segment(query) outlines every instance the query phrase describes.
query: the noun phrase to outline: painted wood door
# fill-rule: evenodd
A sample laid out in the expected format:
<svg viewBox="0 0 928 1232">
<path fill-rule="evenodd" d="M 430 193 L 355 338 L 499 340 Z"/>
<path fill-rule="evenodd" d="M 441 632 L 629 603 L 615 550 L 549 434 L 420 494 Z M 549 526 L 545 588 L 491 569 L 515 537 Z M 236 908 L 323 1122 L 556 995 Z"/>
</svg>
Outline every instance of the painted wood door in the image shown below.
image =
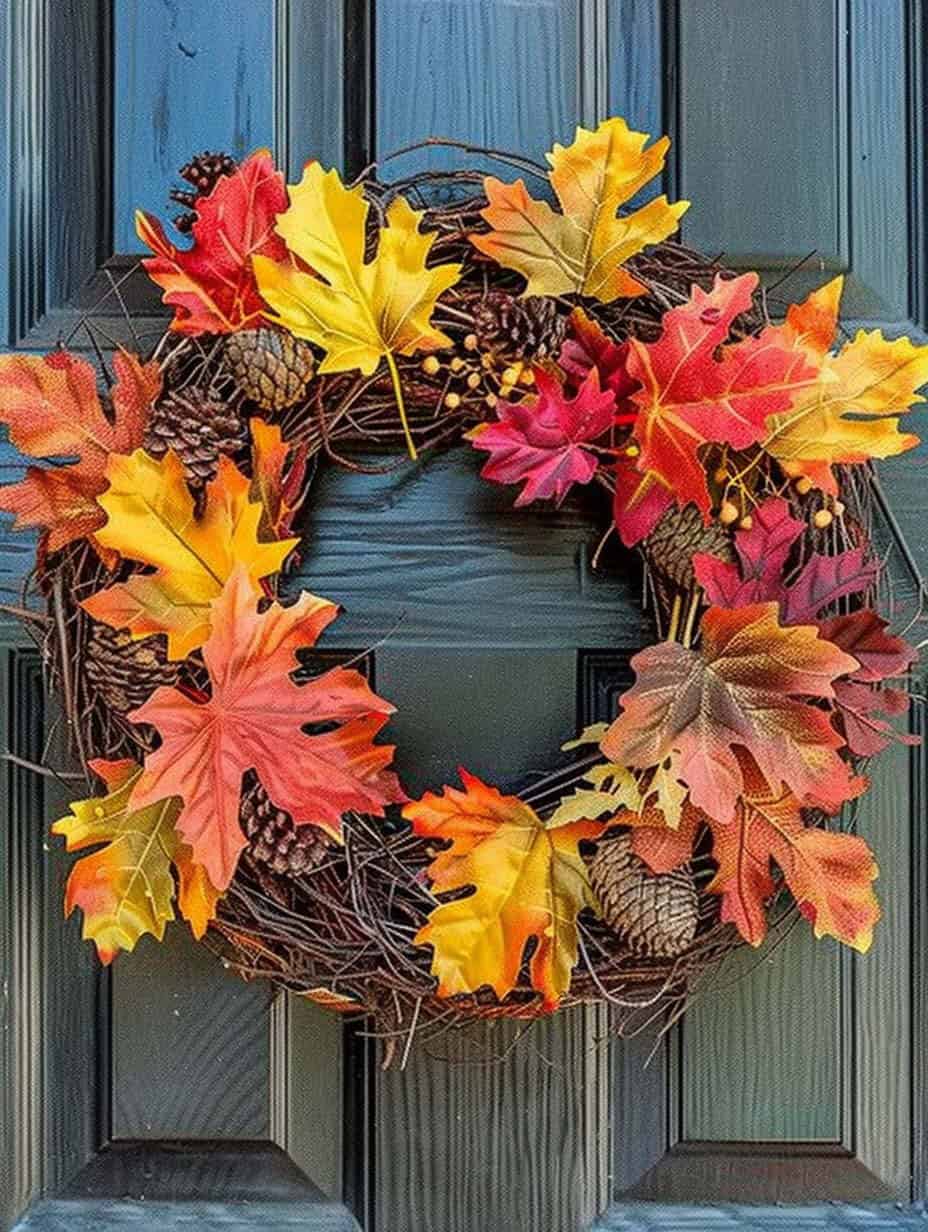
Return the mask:
<svg viewBox="0 0 928 1232">
<path fill-rule="evenodd" d="M 925 1186 L 924 753 L 900 749 L 864 806 L 859 824 L 883 854 L 882 895 L 888 917 L 864 962 L 797 932 L 775 950 L 734 961 L 644 1067 L 655 1041 L 610 1042 L 607 1015 L 588 1009 L 539 1026 L 516 1048 L 505 1028 L 448 1042 L 450 1056 L 414 1054 L 406 1073 L 380 1073 L 376 1046 L 324 1014 L 235 981 L 176 927 L 165 946 L 144 945 L 104 976 L 58 914 L 63 861 L 42 836 L 61 794 L 6 763 L 0 820 L 5 1000 L 2 1164 L 8 1221 L 35 1195 L 69 1183 L 71 1196 L 143 1194 L 176 1204 L 193 1196 L 343 1200 L 371 1232 L 472 1232 L 489 1227 L 574 1232 L 623 1199 L 794 1202 L 922 1198 Z M 837 270 L 848 273 L 850 316 L 916 334 L 924 323 L 923 4 L 912 0 L 433 0 L 0 0 L 0 57 L 9 85 L 0 148 L 9 190 L 0 196 L 0 328 L 9 347 L 86 346 L 85 313 L 115 341 L 128 337 L 109 289 L 133 264 L 132 207 L 164 211 L 166 189 L 189 154 L 206 146 L 238 154 L 267 143 L 293 175 L 309 154 L 350 169 L 429 133 L 538 154 L 611 113 L 674 140 L 667 191 L 694 200 L 684 236 L 737 268 L 755 267 L 792 297 Z M 360 478 L 330 471 L 318 480 L 301 583 L 347 606 L 327 645 L 356 652 L 372 645 L 377 687 L 400 706 L 392 729 L 411 791 L 445 782 L 459 761 L 490 778 L 512 782 L 541 765 L 577 725 L 612 715 L 631 651 L 645 638 L 634 559 L 613 552 L 593 571 L 597 511 L 579 500 L 554 513 L 514 512 L 509 495 L 478 481 L 476 461 L 464 451 L 427 462 L 420 473 Z M 918 455 L 894 464 L 883 530 L 901 594 L 916 595 L 926 557 Z M 36 656 L 11 633 L 2 644 L 4 743 L 30 757 L 41 755 L 43 704 Z M 30 547 L 4 533 L 0 543 L 0 598 L 17 593 Z M 138 334 L 153 340 L 165 322 L 140 286 Z M 418 153 L 393 164 L 398 172 L 454 156 Z M 2 444 L 1 473 L 12 476 L 21 462 Z"/>
</svg>

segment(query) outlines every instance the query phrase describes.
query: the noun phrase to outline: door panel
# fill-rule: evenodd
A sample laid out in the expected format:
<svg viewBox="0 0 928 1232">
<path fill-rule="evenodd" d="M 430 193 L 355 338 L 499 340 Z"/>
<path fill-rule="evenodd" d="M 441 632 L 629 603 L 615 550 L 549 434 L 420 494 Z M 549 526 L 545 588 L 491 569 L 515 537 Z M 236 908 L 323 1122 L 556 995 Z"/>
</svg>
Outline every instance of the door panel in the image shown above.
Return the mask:
<svg viewBox="0 0 928 1232">
<path fill-rule="evenodd" d="M 65 1178 L 105 1139 L 255 1139 L 279 1145 L 330 1196 L 345 1193 L 381 1232 L 467 1232 L 495 1224 L 572 1232 L 613 1197 L 806 1200 L 923 1194 L 926 879 L 923 752 L 902 750 L 883 762 L 858 823 L 882 854 L 883 924 L 868 958 L 851 957 L 798 931 L 761 952 L 738 955 L 701 992 L 683 1024 L 666 1035 L 603 1046 L 607 1017 L 597 1009 L 541 1024 L 502 1062 L 486 1065 L 484 1027 L 435 1043 L 454 1063 L 413 1050 L 407 1072 L 378 1073 L 376 1050 L 320 1009 L 232 980 L 176 927 L 163 950 L 145 943 L 108 978 L 98 974 L 72 922 L 29 937 L 37 902 L 59 901 L 60 851 L 33 874 L 17 825 L 50 809 L 50 795 L 8 768 L 5 832 L 14 860 L 8 914 L 31 961 L 14 966 L 14 1003 L 25 1008 L 2 1053 L 24 1096 L 8 1166 L 20 1198 Z M 0 0 L 0 49 L 13 78 L 0 145 L 10 189 L 0 202 L 0 323 L 10 346 L 49 347 L 61 336 L 86 349 L 83 310 L 114 340 L 130 338 L 115 298 L 99 299 L 136 249 L 129 213 L 136 204 L 162 213 L 177 167 L 198 149 L 273 145 L 293 177 L 307 155 L 356 169 L 374 154 L 434 133 L 534 156 L 609 113 L 674 140 L 666 188 L 693 199 L 684 238 L 776 281 L 814 247 L 818 256 L 773 294 L 795 298 L 830 271 L 849 274 L 848 314 L 909 331 L 924 323 L 920 0 L 787 0 L 767 7 L 736 0 L 233 0 Z M 511 493 L 480 481 L 476 457 L 466 451 L 382 478 L 322 471 L 316 482 L 300 584 L 346 604 L 326 644 L 353 651 L 374 645 L 378 687 L 401 706 L 393 731 L 412 790 L 447 781 L 457 760 L 511 786 L 550 758 L 577 723 L 611 716 L 627 674 L 627 652 L 647 639 L 635 560 L 607 548 L 599 573 L 589 565 L 602 523 L 590 500 L 543 512 L 512 510 Z M 924 564 L 924 456 L 893 463 L 891 504 L 915 554 L 894 550 L 897 596 L 912 601 Z M 3 659 L 9 712 L 28 716 L 37 705 L 35 659 L 29 677 L 18 649 Z M 0 537 L 0 591 L 11 601 L 29 564 L 27 540 Z M 148 339 L 165 326 L 150 287 L 130 277 L 123 288 Z M 465 165 L 467 155 L 420 150 L 386 171 Z M 44 1027 L 71 1017 L 80 1024 L 67 1048 L 51 1048 Z M 0 472 L 11 478 L 21 461 L 0 443 Z"/>
</svg>

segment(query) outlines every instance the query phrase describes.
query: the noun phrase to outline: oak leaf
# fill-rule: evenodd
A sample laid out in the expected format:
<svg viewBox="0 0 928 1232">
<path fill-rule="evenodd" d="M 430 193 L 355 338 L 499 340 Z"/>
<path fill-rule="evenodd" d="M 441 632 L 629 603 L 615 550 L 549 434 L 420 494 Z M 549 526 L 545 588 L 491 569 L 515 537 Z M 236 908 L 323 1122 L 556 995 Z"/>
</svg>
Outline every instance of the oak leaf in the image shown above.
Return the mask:
<svg viewBox="0 0 928 1232">
<path fill-rule="evenodd" d="M 709 821 L 713 837 L 713 856 L 719 868 L 707 891 L 722 896 L 721 919 L 734 925 L 749 944 L 760 946 L 767 932 L 766 904 L 777 889 L 771 862 L 777 866 L 804 916 L 812 923 L 816 937 L 830 936 L 864 953 L 869 948 L 880 911 L 871 885 L 879 872 L 872 854 L 863 838 L 805 825 L 799 805 L 792 793 L 755 784 L 737 804 L 734 820 L 726 826 Z"/>
<path fill-rule="evenodd" d="M 704 815 L 687 800 L 681 804 L 679 817 L 674 828 L 668 826 L 663 810 L 655 804 L 646 804 L 639 813 L 626 814 L 621 817 L 621 823 L 632 828 L 631 842 L 633 851 L 648 865 L 652 872 L 659 874 L 672 871 L 691 859 L 697 838 L 706 822 Z"/>
<path fill-rule="evenodd" d="M 798 392 L 817 379 L 817 370 L 801 349 L 788 346 L 775 334 L 750 337 L 724 347 L 735 317 L 750 308 L 758 277 L 752 272 L 729 280 L 718 275 L 710 292 L 695 286 L 688 302 L 664 314 L 661 338 L 651 344 L 632 338 L 626 367 L 640 387 L 629 398 L 638 411 L 632 432 L 640 452 L 634 464 L 642 482 L 617 505 L 617 524 L 626 542 L 634 542 L 640 528 L 630 531 L 625 519 L 632 519 L 655 485 L 664 489 L 653 511 L 658 516 L 673 498 L 680 506 L 692 502 L 707 518 L 711 505 L 700 449 L 709 442 L 724 443 L 741 450 L 766 438 L 768 417 L 789 408 Z"/>
<path fill-rule="evenodd" d="M 272 260 L 286 260 L 286 247 L 274 230 L 277 216 L 287 208 L 287 195 L 282 174 L 275 170 L 269 150 L 259 150 L 246 159 L 231 176 L 220 178 L 210 195 L 197 201 L 197 220 L 192 227 L 193 245 L 187 249 L 178 248 L 167 237 L 159 221 L 141 211 L 136 212 L 136 234 L 156 255 L 142 260 L 149 277 L 164 290 L 163 301 L 176 309 L 170 328 L 185 334 L 226 334 L 256 326 L 266 314 L 266 306 L 258 292 L 251 260 L 258 253 Z"/>
<path fill-rule="evenodd" d="M 489 204 L 481 213 L 492 229 L 487 233 L 471 233 L 471 244 L 503 266 L 517 271 L 527 279 L 526 295 L 582 294 L 607 303 L 621 296 L 639 295 L 647 289 L 623 267 L 627 260 L 648 245 L 662 241 L 676 230 L 689 202 L 670 204 L 664 194 L 618 218 L 616 212 L 663 169 L 670 140 L 665 136 L 645 150 L 649 135 L 632 131 L 621 117 L 603 120 L 595 131 L 577 128 L 574 142 L 566 147 L 556 144 L 547 157 L 551 167 L 549 179 L 563 211 L 558 215 L 547 202 L 530 197 L 521 178 L 508 186 L 492 176 L 483 181 Z"/>
<path fill-rule="evenodd" d="M 744 783 L 736 749 L 747 749 L 772 787 L 789 786 L 800 801 L 834 811 L 863 790 L 865 781 L 856 777 L 836 750 L 845 743 L 831 725 L 828 712 L 809 702 L 834 698 L 833 681 L 855 670 L 857 661 L 817 635 L 815 628 L 804 626 L 783 627 L 777 621 L 777 605 L 769 602 L 729 611 L 712 606 L 702 618 L 702 642 L 698 652 L 671 641 L 647 648 L 631 659 L 638 680 L 621 698 L 622 711 L 600 744 L 605 756 L 621 764 L 642 769 L 659 765 L 667 757 L 676 754 L 679 779 L 688 787 L 692 803 L 722 824 L 732 820 Z"/>
<path fill-rule="evenodd" d="M 95 619 L 119 629 L 127 629 L 134 639 L 166 632 L 170 659 L 183 659 L 204 642 L 210 630 L 210 606 L 237 564 L 244 566 L 254 588 L 260 579 L 278 571 L 297 539 L 261 543 L 257 535 L 263 507 L 249 499 L 249 482 L 226 456 L 220 459 L 216 476 L 207 486 L 203 516 L 197 520 L 181 461 L 170 451 L 159 461 L 139 449 L 129 457 L 112 456 L 105 472 L 111 486 L 98 500 L 108 519 L 97 533 L 102 544 L 155 569 L 154 573 L 136 574 L 85 599 L 81 605 Z"/>
<path fill-rule="evenodd" d="M 625 810 L 636 811 L 641 807 L 641 797 L 636 779 L 628 769 L 613 763 L 602 763 L 592 766 L 583 777 L 588 786 L 579 788 L 560 799 L 548 822 L 551 827 L 582 820 L 600 819 L 605 814 L 616 814 Z"/>
<path fill-rule="evenodd" d="M 142 935 L 149 934 L 161 941 L 166 923 L 174 919 L 175 884 L 171 864 L 176 866 L 180 882 L 179 906 L 198 940 L 215 914 L 219 894 L 178 837 L 175 828 L 180 803 L 175 799 L 161 799 L 139 809 L 129 803 L 142 768 L 131 760 L 114 762 L 97 760 L 88 764 L 103 781 L 108 794 L 71 803 L 69 815 L 54 823 L 52 832 L 65 838 L 68 852 L 106 844 L 77 861 L 68 878 L 65 899 L 66 916 L 78 907 L 84 914 L 83 937 L 94 941 L 101 960 L 108 965 L 120 950 L 131 951 Z"/>
<path fill-rule="evenodd" d="M 388 770 L 394 747 L 374 744 L 373 739 L 395 708 L 372 692 L 361 673 L 337 666 L 300 687 L 292 679 L 298 649 L 311 646 L 339 611 L 333 603 L 304 592 L 289 608 L 275 602 L 259 614 L 252 580 L 244 567 L 237 567 L 212 605 L 211 631 L 202 651 L 209 677 L 210 696 L 200 703 L 176 688 L 162 686 L 129 718 L 154 726 L 163 743 L 146 757 L 144 771 L 131 794 L 134 808 L 171 796 L 183 800 L 177 828 L 217 889 L 227 888 L 246 840 L 238 819 L 243 774 L 254 769 L 275 806 L 291 814 L 296 825 L 314 824 L 339 838 L 342 814 L 353 809 L 382 816 L 384 804 L 405 799 L 394 774 Z M 313 734 L 303 734 L 309 724 L 322 729 Z"/>
<path fill-rule="evenodd" d="M 115 553 L 107 554 L 94 537 L 106 518 L 96 499 L 107 487 L 105 467 L 111 453 L 127 453 L 141 445 L 148 413 L 161 389 L 161 375 L 156 363 L 143 364 L 135 355 L 118 350 L 113 359 L 116 381 L 112 390 L 113 416 L 107 418 L 98 395 L 96 373 L 91 365 L 63 350 L 44 356 L 12 354 L 0 356 L 0 422 L 8 425 L 10 441 L 21 451 L 36 458 L 76 458 L 73 462 L 45 468 L 30 466 L 23 480 L 0 488 L 0 509 L 16 515 L 16 528 L 42 527 L 48 551 L 57 551 L 76 539 L 88 537 L 109 564 L 115 563 Z"/>
<path fill-rule="evenodd" d="M 481 472 L 483 477 L 502 483 L 525 483 L 514 505 L 523 506 L 537 499 L 550 498 L 559 504 L 574 484 L 586 484 L 593 478 L 599 464 L 597 455 L 584 447 L 601 439 L 615 421 L 615 399 L 613 393 L 600 389 L 598 372 L 594 369 L 589 372 L 573 399 L 568 399 L 558 378 L 540 369 L 536 373 L 538 396 L 513 404 L 497 403 L 498 423 L 481 424 L 469 434 L 473 447 L 491 454 Z"/>
<path fill-rule="evenodd" d="M 763 334 L 787 344 L 819 364 L 820 380 L 772 419 L 764 446 L 791 476 L 804 475 L 823 490 L 836 496 L 838 488 L 831 466 L 836 463 L 858 463 L 899 454 L 917 445 L 919 437 L 899 431 L 899 417 L 922 400 L 918 390 L 928 382 L 928 345 L 915 345 L 907 338 L 885 339 L 880 330 L 860 331 L 835 355 L 827 353 L 837 337 L 839 303 L 843 281 L 840 277 L 811 294 L 804 304 L 791 306 L 784 326 L 769 327 Z"/>
<path fill-rule="evenodd" d="M 417 834 L 450 842 L 451 846 L 436 857 L 429 868 L 434 890 L 440 894 L 473 886 L 473 893 L 436 906 L 416 938 L 417 944 L 433 946 L 432 973 L 439 978 L 439 996 L 448 997 L 490 986 L 501 1000 L 516 986 L 527 943 L 534 937 L 536 945 L 530 961 L 531 985 L 542 995 L 543 1009 L 553 1010 L 569 987 L 578 952 L 577 916 L 584 907 L 597 908 L 578 843 L 599 836 L 607 823 L 583 819 L 558 825 L 543 822 L 529 805 L 514 796 L 506 796 L 461 768 L 463 791 L 447 786 L 441 795 L 429 793 L 403 810 Z"/>
</svg>

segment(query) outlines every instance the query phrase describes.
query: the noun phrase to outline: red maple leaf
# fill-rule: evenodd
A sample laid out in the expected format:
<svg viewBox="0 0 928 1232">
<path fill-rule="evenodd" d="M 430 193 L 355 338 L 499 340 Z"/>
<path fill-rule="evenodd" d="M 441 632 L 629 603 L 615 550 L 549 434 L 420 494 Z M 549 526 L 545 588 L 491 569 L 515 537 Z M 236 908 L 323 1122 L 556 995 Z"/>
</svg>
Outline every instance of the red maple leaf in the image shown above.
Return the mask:
<svg viewBox="0 0 928 1232">
<path fill-rule="evenodd" d="M 637 415 L 636 408 L 627 406 L 627 397 L 638 388 L 638 383 L 627 372 L 628 342 L 617 343 L 604 332 L 597 322 L 587 315 L 582 308 L 575 308 L 568 319 L 569 332 L 562 346 L 558 359 L 560 368 L 579 385 L 594 368 L 598 372 L 601 388 L 610 390 L 615 394 L 617 407 L 616 423 L 633 423 Z"/>
<path fill-rule="evenodd" d="M 659 482 L 679 504 L 694 503 L 707 518 L 711 505 L 700 449 L 709 442 L 726 443 L 739 450 L 764 440 L 768 416 L 789 408 L 797 392 L 815 380 L 818 371 L 805 354 L 788 346 L 773 331 L 724 347 L 734 318 L 750 307 L 758 276 L 751 273 L 730 280 L 718 275 L 710 293 L 694 287 L 690 300 L 665 314 L 661 337 L 652 345 L 631 339 L 626 371 L 640 386 L 629 398 L 638 409 L 633 434 L 641 450 L 634 466 L 644 478 L 629 503 L 617 508 L 617 525 L 626 543 L 638 541 L 630 523 L 638 505 L 648 499 L 653 485 Z"/>
<path fill-rule="evenodd" d="M 497 403 L 499 422 L 481 425 L 469 435 L 474 447 L 492 455 L 481 471 L 483 477 L 502 483 L 525 483 L 514 504 L 519 507 L 541 498 L 552 498 L 559 504 L 574 483 L 588 484 L 600 464 L 597 455 L 584 447 L 603 438 L 615 421 L 615 395 L 610 391 L 601 389 L 597 369 L 588 373 L 574 398 L 568 399 L 560 382 L 553 376 L 540 369 L 535 372 L 538 396 L 516 404 Z"/>
<path fill-rule="evenodd" d="M 755 511 L 751 530 L 738 530 L 733 538 L 738 562 L 726 562 L 706 553 L 694 554 L 694 572 L 710 603 L 731 609 L 755 602 L 778 601 L 783 624 L 815 623 L 821 612 L 840 598 L 865 591 L 875 583 L 879 570 L 877 559 L 868 557 L 865 547 L 858 547 L 830 556 L 813 552 L 792 581 L 785 580 L 788 559 L 793 545 L 805 529 L 804 523 L 792 517 L 787 501 L 772 497 Z"/>
<path fill-rule="evenodd" d="M 839 599 L 864 592 L 875 584 L 880 564 L 860 546 L 830 557 L 814 552 L 792 581 L 787 582 L 789 553 L 805 526 L 793 517 L 785 500 L 769 499 L 755 511 L 752 529 L 735 533 L 734 542 L 738 563 L 727 562 L 703 552 L 694 556 L 694 571 L 710 602 L 732 610 L 749 603 L 777 600 L 783 625 L 817 625 L 820 635 L 856 660 L 857 667 L 834 683 L 833 709 L 836 725 L 853 753 L 866 757 L 880 751 L 894 739 L 913 744 L 915 739 L 895 731 L 885 719 L 905 713 L 908 701 L 902 691 L 874 687 L 885 680 L 906 674 L 917 653 L 901 639 L 888 633 L 888 624 L 869 607 L 825 620 L 821 614 Z"/>
<path fill-rule="evenodd" d="M 260 324 L 267 307 L 258 292 L 251 259 L 257 253 L 279 262 L 287 261 L 287 246 L 274 230 L 278 215 L 287 210 L 288 200 L 283 175 L 275 169 L 269 150 L 259 150 L 246 159 L 231 176 L 220 178 L 211 194 L 197 203 L 197 219 L 192 229 L 194 244 L 188 249 L 179 249 L 168 239 L 158 219 L 138 210 L 135 225 L 140 238 L 156 255 L 142 262 L 151 279 L 164 289 L 163 301 L 175 308 L 172 330 L 191 335 L 206 333 L 227 334 Z"/>
<path fill-rule="evenodd" d="M 254 589 L 245 570 L 238 567 L 213 605 L 211 634 L 202 651 L 212 686 L 208 700 L 198 703 L 176 688 L 162 686 L 129 718 L 152 725 L 161 736 L 162 745 L 149 755 L 131 798 L 133 808 L 177 795 L 184 803 L 176 826 L 218 891 L 228 887 L 246 841 L 238 820 L 243 773 L 253 768 L 274 804 L 291 814 L 296 824 L 316 824 L 338 837 L 343 813 L 353 810 L 382 815 L 385 804 L 406 800 L 395 775 L 389 769 L 394 747 L 374 744 L 373 739 L 395 708 L 372 692 L 359 672 L 338 666 L 300 687 L 292 679 L 298 649 L 312 645 L 338 612 L 335 605 L 306 593 L 290 608 L 274 603 L 259 614 Z M 302 730 L 310 724 L 324 729 L 310 735 Z"/>
</svg>

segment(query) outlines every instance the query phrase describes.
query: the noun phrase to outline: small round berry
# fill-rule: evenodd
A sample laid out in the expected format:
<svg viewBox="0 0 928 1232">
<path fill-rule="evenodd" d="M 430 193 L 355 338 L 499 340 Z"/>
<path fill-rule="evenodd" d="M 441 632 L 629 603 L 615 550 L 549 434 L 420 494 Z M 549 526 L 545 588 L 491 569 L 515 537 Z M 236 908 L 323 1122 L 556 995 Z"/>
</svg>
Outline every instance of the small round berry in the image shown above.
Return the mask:
<svg viewBox="0 0 928 1232">
<path fill-rule="evenodd" d="M 519 378 L 519 369 L 510 366 L 505 369 L 502 374 L 501 379 L 502 384 L 507 385 L 514 385 Z"/>
<path fill-rule="evenodd" d="M 731 525 L 740 518 L 739 509 L 731 501 L 725 501 L 721 506 L 719 513 L 719 520 L 722 525 Z"/>
<path fill-rule="evenodd" d="M 532 386 L 535 382 L 535 377 L 534 373 L 530 368 L 526 368 L 521 372 L 518 382 L 524 386 Z"/>
<path fill-rule="evenodd" d="M 630 458 L 635 458 L 639 456 L 640 452 L 640 448 L 635 444 L 630 444 L 625 451 L 625 455 Z"/>
<path fill-rule="evenodd" d="M 753 526 L 753 517 L 748 514 L 741 518 L 739 525 L 739 529 L 745 531 L 750 531 Z"/>
<path fill-rule="evenodd" d="M 807 476 L 801 476 L 796 481 L 795 486 L 799 495 L 806 495 L 812 489 L 812 480 Z"/>
<path fill-rule="evenodd" d="M 828 509 L 821 509 L 815 512 L 812 519 L 814 526 L 818 529 L 825 529 L 830 526 L 833 520 L 833 515 Z"/>
<path fill-rule="evenodd" d="M 463 345 L 466 350 L 471 351 L 477 350 L 479 345 L 477 335 L 472 332 L 465 337 Z"/>
<path fill-rule="evenodd" d="M 479 372 L 471 372 L 467 378 L 467 386 L 471 389 L 476 389 L 482 382 L 482 378 Z"/>
<path fill-rule="evenodd" d="M 486 405 L 492 409 L 497 405 L 498 400 L 496 395 L 492 393 L 486 394 L 485 401 Z"/>
<path fill-rule="evenodd" d="M 842 517 L 846 510 L 845 503 L 837 499 L 833 503 L 833 513 L 835 517 Z"/>
<path fill-rule="evenodd" d="M 721 484 L 725 483 L 728 477 L 728 471 L 723 467 L 718 467 L 713 473 L 713 481 L 717 484 Z"/>
<path fill-rule="evenodd" d="M 465 367 L 465 361 L 459 356 L 454 356 L 450 361 L 449 368 L 454 372 L 459 372 Z"/>
<path fill-rule="evenodd" d="M 445 405 L 448 409 L 453 410 L 457 409 L 461 403 L 461 398 L 459 394 L 450 391 L 445 398 Z"/>
<path fill-rule="evenodd" d="M 441 365 L 437 357 L 430 355 L 423 360 L 421 366 L 423 372 L 430 376 L 436 375 L 440 370 Z"/>
</svg>

